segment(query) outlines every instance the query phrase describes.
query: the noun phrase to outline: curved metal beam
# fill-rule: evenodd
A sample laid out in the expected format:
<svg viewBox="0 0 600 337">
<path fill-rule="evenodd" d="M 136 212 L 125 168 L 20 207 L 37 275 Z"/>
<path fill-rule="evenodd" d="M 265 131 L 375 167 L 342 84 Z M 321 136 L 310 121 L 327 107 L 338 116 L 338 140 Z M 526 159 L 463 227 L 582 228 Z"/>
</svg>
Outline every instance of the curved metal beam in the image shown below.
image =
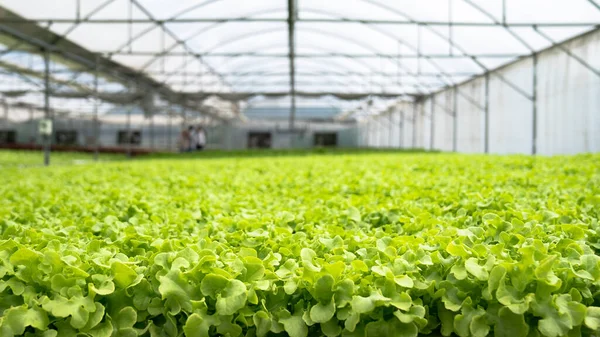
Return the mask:
<svg viewBox="0 0 600 337">
<path fill-rule="evenodd" d="M 121 52 L 135 41 L 144 36 L 148 33 L 156 29 L 161 28 L 165 30 L 166 28 L 159 24 L 157 22 L 154 18 L 152 18 L 150 13 L 141 7 L 141 10 L 145 12 L 151 21 L 158 24 L 153 25 L 139 33 L 134 37 L 130 37 L 129 40 L 122 45 L 117 48 L 117 52 Z M 208 5 L 218 1 L 224 1 L 222 0 L 209 0 L 199 4 L 195 5 L 185 9 L 179 12 L 169 19 L 175 19 L 191 10 L 194 10 Z M 107 0 L 89 13 L 83 20 L 84 21 L 89 19 L 115 0 Z M 68 34 L 74 30 L 80 22 L 78 22 L 71 27 L 62 37 L 63 39 Z M 68 83 L 72 83 L 74 81 L 82 75 L 82 73 L 79 73 L 73 76 L 72 76 Z M 143 68 L 138 71 L 142 73 L 145 68 Z M 110 52 L 108 56 L 109 58 L 113 55 Z M 210 66 L 207 65 L 209 69 L 210 71 Z"/>
<path fill-rule="evenodd" d="M 271 85 L 274 83 L 269 82 L 265 82 L 264 79 L 253 79 L 249 81 L 246 79 L 239 78 L 239 80 L 231 83 L 237 85 L 246 85 L 264 83 Z M 358 85 L 363 85 L 367 82 L 362 81 L 358 82 L 355 80 L 341 80 L 331 75 L 327 76 L 323 76 L 333 80 L 328 83 L 336 82 L 341 85 L 349 84 Z M 196 81 L 188 84 L 192 85 L 200 85 L 198 86 L 207 85 L 214 85 L 219 83 L 217 82 L 200 82 Z M 404 86 L 411 86 L 416 88 L 424 85 L 423 84 L 417 83 L 413 83 L 401 85 L 392 83 L 389 85 Z M 280 74 L 276 71 L 266 71 L 262 72 L 262 76 L 267 76 L 271 75 Z M 269 77 L 272 79 L 277 79 L 277 77 Z M 324 68 L 318 69 L 316 70 L 321 70 Z M 299 75 L 300 78 L 303 75 Z M 329 69 L 328 67 L 324 69 Z M 344 74 L 340 72 L 339 74 Z"/>
<path fill-rule="evenodd" d="M 369 83 L 375 86 L 380 86 L 393 84 L 395 83 L 376 82 L 374 84 L 368 75 L 363 74 L 361 75 L 356 75 L 356 76 L 365 80 L 365 83 Z M 369 66 L 366 62 L 362 62 L 354 58 L 346 57 L 345 59 L 358 63 L 374 73 L 379 71 Z M 310 45 L 309 48 L 323 52 L 329 52 L 332 50 L 325 48 Z M 321 64 L 326 60 L 313 60 L 305 59 L 304 62 L 313 62 L 316 64 Z M 434 88 L 430 84 L 426 84 L 418 83 L 423 87 L 427 89 L 428 91 Z M 279 47 L 280 46 L 274 46 L 270 47 L 261 47 L 261 50 L 266 50 Z M 409 73 L 410 74 L 403 74 L 403 75 L 414 78 L 417 78 L 417 76 Z M 244 68 L 248 65 L 244 64 L 237 67 L 240 68 Z M 216 68 L 225 64 L 230 62 L 226 62 L 219 64 Z M 345 71 L 352 69 L 344 67 L 342 70 Z M 402 69 L 408 72 L 408 69 L 402 67 Z M 335 66 L 338 66 L 337 62 L 332 64 Z M 250 63 L 254 65 L 254 62 Z M 343 74 L 342 72 L 337 74 Z M 257 75 L 258 77 L 261 75 Z"/>
<path fill-rule="evenodd" d="M 306 31 L 320 35 L 332 37 L 343 40 L 350 43 L 354 44 L 372 53 L 377 53 L 375 47 L 369 45 L 362 42 L 358 40 L 347 37 L 343 35 L 330 32 L 314 28 L 302 28 L 301 31 Z M 377 70 L 372 67 L 366 62 L 347 56 L 342 57 L 349 60 L 360 64 L 371 71 L 376 72 Z M 409 72 L 409 70 L 405 68 L 400 64 L 396 61 L 391 63 L 399 66 L 405 71 Z M 328 50 L 330 49 L 314 47 L 314 49 L 328 52 L 332 50 Z M 219 48 L 224 45 L 229 44 L 229 41 L 226 41 L 220 45 Z M 418 76 L 414 75 L 408 75 L 409 77 L 418 78 Z M 209 51 L 211 51 L 218 48 L 213 48 Z M 429 89 L 426 85 L 422 85 L 426 88 Z M 227 61 L 234 59 L 232 58 Z M 221 66 L 222 64 L 218 65 Z"/>
<path fill-rule="evenodd" d="M 143 65 L 140 69 L 142 71 L 146 69 L 162 57 L 163 57 L 182 43 L 187 42 L 207 32 L 227 23 L 228 22 L 217 22 L 201 29 L 191 34 L 186 38 L 175 43 L 164 49 L 162 53 L 156 55 Z M 256 15 L 262 15 L 277 12 L 283 11 L 285 9 L 276 8 L 278 9 L 263 10 L 251 13 L 244 16 L 240 17 L 240 19 L 249 18 Z"/>
<path fill-rule="evenodd" d="M 368 26 L 372 29 L 393 39 L 401 43 L 414 50 L 418 49 L 392 35 L 375 27 L 375 26 L 364 23 L 364 25 Z M 436 69 L 440 70 L 441 75 L 449 78 L 450 84 L 455 84 L 453 80 L 449 75 L 445 74 L 444 69 L 431 60 L 426 58 L 425 58 L 428 62 L 432 64 Z M 206 28 L 194 34 L 183 42 L 196 37 L 217 26 L 225 22 L 221 22 Z M 404 16 L 416 24 L 420 23 L 409 17 L 403 13 L 397 11 L 384 5 L 383 8 Z M 283 9 L 278 9 L 274 10 L 263 10 L 256 13 L 254 15 L 258 15 L 267 12 L 283 11 Z M 326 11 L 313 10 L 309 10 L 303 9 L 303 11 L 308 11 L 319 12 L 328 15 L 335 16 L 335 14 L 329 13 L 324 12 Z M 434 30 L 430 27 L 426 27 L 431 30 L 444 40 L 448 40 L 446 37 Z M 363 0 L 370 4 L 381 7 L 382 4 L 373 1 Z M 475 59 L 472 60 L 479 65 L 483 69 L 487 71 L 487 68 Z M 149 61 L 149 63 L 152 63 L 162 55 L 157 55 L 153 60 Z M 203 4 L 208 4 L 219 0 L 209 0 Z M 466 57 L 468 54 L 465 50 L 461 50 Z M 439 80 L 444 80 L 441 76 Z M 344 20 L 343 16 L 340 20 Z M 447 87 L 449 85 L 446 81 Z M 213 49 L 217 48 L 216 45 Z M 247 17 L 253 15 L 247 15 Z M 237 37 L 240 39 L 243 37 Z M 237 41 L 239 39 L 234 39 Z M 459 47 L 458 49 L 463 49 Z"/>
<path fill-rule="evenodd" d="M 430 65 L 440 72 L 440 74 L 449 78 L 450 84 L 447 83 L 447 85 L 453 84 L 453 78 L 447 74 L 443 67 L 436 62 L 431 59 L 431 57 L 427 56 L 420 55 L 419 49 L 411 44 L 384 30 L 380 29 L 377 25 L 364 22 L 360 22 L 360 24 L 393 40 L 405 46 L 427 61 Z M 333 13 L 326 11 L 315 9 L 305 9 L 306 12 L 319 14 L 324 15 L 328 15 L 343 21 L 348 21 L 349 19 L 343 17 L 339 17 Z"/>
<path fill-rule="evenodd" d="M 330 62 L 330 67 L 322 68 L 314 68 L 312 69 L 323 70 L 330 70 L 331 65 L 338 67 L 340 67 L 340 65 L 336 63 L 331 64 Z M 259 76 L 253 76 L 256 78 L 260 78 L 261 76 L 268 75 L 277 74 L 277 71 L 273 71 L 269 72 L 266 72 Z M 329 75 L 323 75 L 323 78 L 332 79 L 336 79 L 336 77 L 337 76 Z M 345 70 L 349 70 L 349 68 L 343 67 L 344 68 L 340 71 L 336 73 L 341 74 L 343 74 Z M 272 69 L 272 67 L 271 66 L 267 64 L 268 68 L 265 69 Z M 302 77 L 303 75 L 298 73 L 297 77 Z M 236 82 L 234 80 L 233 84 L 236 85 L 240 81 Z M 364 76 L 358 76 L 358 77 L 363 79 L 366 77 Z M 238 68 L 247 68 L 243 66 L 242 66 Z M 316 62 L 315 62 L 315 64 L 321 64 Z M 337 77 L 338 80 L 340 78 L 338 77 Z M 290 75 L 285 75 L 288 76 Z"/>
<path fill-rule="evenodd" d="M 89 13 L 83 19 L 72 24 L 62 35 L 58 35 L 58 38 L 53 43 L 53 45 L 59 41 L 66 38 L 69 34 L 79 26 L 79 24 L 88 20 L 94 15 L 101 10 L 116 0 L 107 0 L 95 8 Z M 9 46 L 10 47 L 0 52 L 0 58 L 5 55 L 13 51 L 25 42 L 18 42 L 13 45 Z M 50 28 L 52 24 L 51 21 L 46 28 Z"/>
<path fill-rule="evenodd" d="M 314 28 L 302 28 L 301 31 L 306 31 L 318 34 L 319 35 L 333 37 L 337 39 L 340 39 L 358 46 L 372 53 L 376 54 L 377 52 L 376 48 L 360 41 L 338 34 Z M 224 41 L 212 47 L 204 52 L 211 52 L 215 50 L 239 41 L 242 40 L 261 35 L 269 34 L 277 32 L 281 32 L 279 28 L 269 28 L 263 30 L 252 32 L 246 34 L 235 36 L 235 37 Z M 378 71 L 365 62 L 351 57 L 345 56 L 347 59 L 360 64 L 371 71 Z M 161 83 L 166 83 L 171 76 L 169 76 Z M 237 58 L 230 58 L 225 64 Z M 396 62 L 396 65 L 402 67 L 401 65 Z M 410 76 L 413 77 L 418 78 L 418 76 Z M 223 66 L 222 62 L 219 66 Z M 406 71 L 408 69 L 402 68 Z M 425 85 L 422 86 L 427 88 Z"/>
<path fill-rule="evenodd" d="M 186 40 L 180 40 L 175 33 L 159 22 L 154 18 L 153 14 L 149 11 L 137 0 L 128 0 L 133 4 L 140 10 L 150 19 L 155 22 L 156 25 L 161 28 L 163 32 L 169 34 L 174 40 L 178 41 L 182 41 L 182 46 L 199 62 L 207 67 L 211 71 L 215 72 L 215 75 L 221 77 L 225 85 L 228 85 L 227 82 L 218 72 L 214 71 L 210 65 L 205 63 L 201 57 L 197 55 L 193 54 L 192 48 L 188 46 Z"/>
<path fill-rule="evenodd" d="M 353 68 L 348 68 L 336 63 L 329 63 L 329 66 L 325 68 L 315 68 L 321 70 L 331 70 L 332 65 L 342 70 L 338 73 L 341 74 L 345 71 L 351 70 Z M 204 82 L 195 82 L 191 84 L 203 86 L 206 85 L 213 85 L 216 83 L 212 82 L 208 83 Z M 261 64 L 261 66 L 269 66 L 265 69 L 272 69 L 272 65 L 266 64 Z M 245 65 L 240 65 L 239 68 L 242 69 L 246 69 L 249 67 Z M 316 65 L 320 65 L 323 63 L 310 60 Z M 330 76 L 323 76 L 331 79 L 335 79 L 335 76 L 328 75 Z M 368 84 L 369 80 L 368 79 L 360 83 Z M 364 78 L 367 76 L 360 76 L 356 75 L 360 78 Z M 382 84 L 378 82 L 377 86 L 381 86 Z M 269 72 L 265 72 L 265 74 L 269 74 Z M 432 88 L 427 87 L 431 90 Z M 423 86 L 425 85 L 417 84 Z M 264 79 L 263 82 L 264 84 Z M 258 83 L 260 82 L 255 82 Z"/>
<path fill-rule="evenodd" d="M 262 63 L 258 64 L 254 62 L 248 64 L 241 64 L 232 70 L 236 71 L 240 69 L 243 69 L 249 72 L 255 71 L 259 71 L 265 69 L 272 69 L 272 64 Z M 326 68 L 322 68 L 316 67 L 315 68 L 309 67 L 308 69 L 326 70 L 331 71 L 331 67 L 335 67 L 339 70 L 338 74 L 344 74 L 345 72 L 352 71 L 352 69 L 341 65 L 337 63 L 332 63 L 328 59 Z M 319 65 L 319 66 L 324 64 L 324 62 L 318 62 L 315 60 L 303 60 L 309 63 L 313 63 L 312 66 Z M 355 75 L 365 79 L 367 75 Z M 252 67 L 252 65 L 257 65 L 260 67 Z"/>
<path fill-rule="evenodd" d="M 243 58 L 243 55 L 242 55 L 234 57 L 230 58 L 229 57 L 226 61 L 216 65 L 217 68 L 222 67 L 222 66 Z M 311 45 L 307 45 L 308 49 L 312 49 L 323 52 L 331 52 L 331 49 L 323 48 L 316 46 Z M 270 44 L 266 46 L 263 46 L 259 49 L 264 50 L 268 50 L 278 48 L 281 46 Z M 368 69 L 373 70 L 366 62 L 355 59 L 352 59 L 352 61 L 356 62 Z M 273 59 L 280 59 L 277 57 L 273 57 Z M 319 60 L 320 63 L 324 60 Z M 305 60 L 303 61 L 307 61 L 309 60 Z"/>
<path fill-rule="evenodd" d="M 360 23 L 378 32 L 389 37 L 406 46 L 410 49 L 419 53 L 418 48 L 411 45 L 391 34 L 376 27 L 375 25 L 364 22 Z M 446 82 L 446 87 L 448 87 L 455 84 L 453 78 L 446 73 L 444 69 L 435 62 L 428 57 L 424 57 L 428 63 L 429 63 L 436 69 L 440 71 L 440 74 L 448 78 L 450 83 Z M 193 34 L 187 40 L 198 37 L 200 35 L 216 27 L 221 24 L 223 24 L 226 22 L 221 22 L 210 26 L 198 32 Z M 336 17 L 336 14 L 325 11 L 312 9 L 302 9 L 306 12 L 311 12 L 323 14 L 331 16 Z M 255 15 L 265 14 L 270 12 L 274 12 L 283 11 L 283 9 L 276 9 L 274 10 L 263 10 L 255 13 L 251 15 L 247 15 L 242 18 L 246 18 Z M 149 61 L 150 64 L 156 61 L 160 56 L 154 56 L 156 57 Z M 471 101 L 471 98 L 461 93 L 460 95 Z M 340 20 L 349 20 L 343 17 L 339 17 Z M 443 82 L 445 81 L 440 75 L 439 79 Z M 176 48 L 175 44 L 172 48 Z M 415 21 L 411 19 L 413 22 Z"/>
<path fill-rule="evenodd" d="M 409 44 L 393 35 L 385 31 L 378 29 L 376 25 L 364 22 L 360 23 L 366 26 L 406 46 L 410 49 L 418 53 L 418 48 Z M 186 41 L 196 38 L 210 30 L 226 23 L 227 22 L 218 22 L 196 32 L 187 38 Z M 350 20 L 347 18 L 338 16 L 334 13 L 316 9 L 309 9 L 303 8 L 302 11 L 305 12 L 314 13 L 331 16 L 344 21 Z M 443 75 L 450 79 L 450 84 L 446 83 L 447 85 L 454 84 L 452 77 L 446 74 L 445 70 L 439 65 L 428 57 L 423 58 Z M 280 8 L 275 9 L 263 10 L 248 14 L 240 18 L 249 18 L 256 15 L 261 15 L 283 11 L 286 9 Z M 157 61 L 162 55 L 158 54 L 145 65 L 141 68 L 141 72 L 151 64 Z M 175 44 L 164 50 L 173 50 L 178 44 Z"/>
<path fill-rule="evenodd" d="M 446 41 L 452 45 L 463 55 L 471 58 L 471 60 L 481 68 L 486 74 L 490 70 L 475 57 L 469 54 L 466 50 L 432 27 L 424 23 L 420 23 L 405 13 L 397 9 L 381 3 L 375 0 L 358 0 L 363 2 L 368 3 L 376 7 L 378 7 L 403 17 L 406 19 L 424 27 L 437 36 Z M 498 73 L 492 73 L 497 77 L 516 91 L 522 95 L 530 100 L 532 100 L 531 96 L 513 83 L 507 80 L 505 77 Z"/>
<path fill-rule="evenodd" d="M 503 27 L 507 32 L 527 48 L 530 52 L 531 53 L 535 52 L 534 48 L 530 45 L 510 28 L 504 25 L 499 21 L 490 13 L 478 5 L 474 3 L 470 0 L 462 0 L 466 3 L 487 17 L 491 20 L 496 24 Z"/>
<path fill-rule="evenodd" d="M 207 6 L 211 4 L 220 1 L 224 1 L 222 0 L 208 0 L 194 5 L 184 8 L 186 9 L 181 10 L 175 14 L 170 17 L 170 19 L 175 19 L 194 10 Z"/>
</svg>

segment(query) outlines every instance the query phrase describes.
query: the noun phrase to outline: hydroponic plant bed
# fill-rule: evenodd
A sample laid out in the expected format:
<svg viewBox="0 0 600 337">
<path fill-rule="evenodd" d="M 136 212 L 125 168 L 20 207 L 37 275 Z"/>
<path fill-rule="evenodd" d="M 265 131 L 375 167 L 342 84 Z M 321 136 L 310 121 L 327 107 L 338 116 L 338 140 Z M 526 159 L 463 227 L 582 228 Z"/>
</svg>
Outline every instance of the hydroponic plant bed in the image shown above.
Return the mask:
<svg viewBox="0 0 600 337">
<path fill-rule="evenodd" d="M 600 326 L 600 223 L 600 155 L 549 158 L 386 153 L 370 154 L 204 159 L 163 159 L 40 168 L 0 168 L 0 336 L 295 336 L 396 336 L 439 335 L 516 337 L 593 335 Z"/>
</svg>

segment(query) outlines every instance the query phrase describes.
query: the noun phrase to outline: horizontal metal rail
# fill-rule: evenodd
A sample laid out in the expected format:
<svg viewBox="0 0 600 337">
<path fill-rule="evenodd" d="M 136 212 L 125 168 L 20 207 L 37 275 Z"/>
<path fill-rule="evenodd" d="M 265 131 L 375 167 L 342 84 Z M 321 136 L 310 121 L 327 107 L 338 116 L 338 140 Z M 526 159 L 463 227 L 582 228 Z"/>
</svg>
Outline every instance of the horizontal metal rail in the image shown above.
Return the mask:
<svg viewBox="0 0 600 337">
<path fill-rule="evenodd" d="M 342 20 L 327 18 L 300 18 L 295 21 L 298 23 L 361 23 L 387 25 L 422 25 L 450 27 L 448 26 L 463 27 L 530 27 L 534 26 L 543 27 L 591 27 L 600 25 L 600 22 L 549 22 L 545 23 L 533 22 L 505 22 L 507 23 L 455 21 L 457 22 L 445 21 L 423 21 L 401 20 L 361 19 L 346 19 Z M 216 23 L 239 22 L 252 22 L 259 23 L 278 22 L 283 24 L 287 23 L 287 18 L 260 18 L 238 17 L 224 17 L 222 18 L 188 18 L 150 19 L 141 19 L 137 18 L 127 19 L 89 19 L 85 20 L 85 24 L 142 24 L 153 23 L 157 24 L 174 23 Z M 26 19 L 6 19 L 1 22 L 9 23 L 81 23 L 83 20 L 75 18 L 50 18 Z"/>
<path fill-rule="evenodd" d="M 396 54 L 374 53 L 296 53 L 295 58 L 320 58 L 335 57 L 358 58 L 379 58 L 396 59 L 399 57 L 408 59 L 429 58 L 458 59 L 487 58 L 512 58 L 527 57 L 531 54 L 513 53 L 470 54 L 468 55 L 440 53 L 436 54 Z M 246 52 L 221 52 L 195 53 L 192 55 L 205 58 L 210 57 L 245 57 L 268 58 L 286 58 L 290 55 L 286 53 L 276 53 L 254 52 L 248 51 Z M 104 55 L 119 56 L 155 56 L 161 53 L 158 51 L 122 51 L 118 52 L 108 51 L 100 51 L 99 53 Z M 176 57 L 190 55 L 190 53 L 184 52 L 170 52 L 163 57 Z"/>
</svg>

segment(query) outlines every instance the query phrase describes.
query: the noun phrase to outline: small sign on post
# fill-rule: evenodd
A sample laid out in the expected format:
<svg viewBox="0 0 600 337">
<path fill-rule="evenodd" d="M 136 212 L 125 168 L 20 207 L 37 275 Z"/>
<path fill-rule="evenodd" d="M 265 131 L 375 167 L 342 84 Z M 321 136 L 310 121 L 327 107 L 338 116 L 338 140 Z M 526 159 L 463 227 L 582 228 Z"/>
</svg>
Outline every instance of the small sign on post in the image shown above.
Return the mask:
<svg viewBox="0 0 600 337">
<path fill-rule="evenodd" d="M 39 121 L 39 134 L 45 136 L 50 136 L 52 133 L 53 123 L 52 125 L 52 120 L 48 119 L 43 119 Z"/>
</svg>

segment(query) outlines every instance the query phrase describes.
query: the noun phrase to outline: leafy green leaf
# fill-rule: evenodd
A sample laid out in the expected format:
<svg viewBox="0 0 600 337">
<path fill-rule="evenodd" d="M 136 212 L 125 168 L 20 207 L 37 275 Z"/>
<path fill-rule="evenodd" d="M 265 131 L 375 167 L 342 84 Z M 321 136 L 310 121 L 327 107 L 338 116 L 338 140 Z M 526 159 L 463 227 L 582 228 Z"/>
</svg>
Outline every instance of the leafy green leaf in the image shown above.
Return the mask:
<svg viewBox="0 0 600 337">
<path fill-rule="evenodd" d="M 329 321 L 334 316 L 335 312 L 335 303 L 332 299 L 329 304 L 323 304 L 320 302 L 314 305 L 310 310 L 310 318 L 316 323 L 324 323 Z"/>
<path fill-rule="evenodd" d="M 500 308 L 498 315 L 498 321 L 494 327 L 494 337 L 526 337 L 529 332 L 529 327 L 526 322 L 523 314 L 516 314 L 511 311 L 507 308 Z"/>
<path fill-rule="evenodd" d="M 286 318 L 282 318 L 279 320 L 283 325 L 285 330 L 289 335 L 291 337 L 306 337 L 308 334 L 308 328 L 303 320 L 301 316 L 291 316 Z"/>
<path fill-rule="evenodd" d="M 220 295 L 217 296 L 216 308 L 218 313 L 221 315 L 232 315 L 242 308 L 246 305 L 247 293 L 247 289 L 243 282 L 234 279 L 229 281 L 228 285 L 224 288 Z"/>
</svg>

